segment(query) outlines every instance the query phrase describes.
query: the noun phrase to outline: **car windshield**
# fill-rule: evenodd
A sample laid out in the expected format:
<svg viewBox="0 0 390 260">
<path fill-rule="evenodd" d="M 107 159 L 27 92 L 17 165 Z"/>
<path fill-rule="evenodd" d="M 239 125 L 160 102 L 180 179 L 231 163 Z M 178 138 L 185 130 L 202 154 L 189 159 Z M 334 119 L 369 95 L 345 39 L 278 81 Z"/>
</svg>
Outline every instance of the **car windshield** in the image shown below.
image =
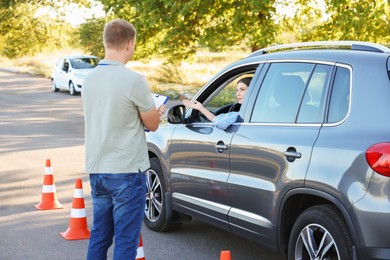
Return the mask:
<svg viewBox="0 0 390 260">
<path fill-rule="evenodd" d="M 98 58 L 91 58 L 85 57 L 83 58 L 74 58 L 70 60 L 71 63 L 73 68 L 76 69 L 90 69 L 96 67 L 99 61 Z"/>
</svg>

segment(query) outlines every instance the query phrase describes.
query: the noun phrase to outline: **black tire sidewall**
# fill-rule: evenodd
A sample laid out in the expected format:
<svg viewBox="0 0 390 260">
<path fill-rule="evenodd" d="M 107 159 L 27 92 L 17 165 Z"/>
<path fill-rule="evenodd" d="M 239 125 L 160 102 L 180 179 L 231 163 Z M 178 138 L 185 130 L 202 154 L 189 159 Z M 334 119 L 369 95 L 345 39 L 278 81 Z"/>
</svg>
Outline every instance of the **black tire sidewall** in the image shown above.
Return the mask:
<svg viewBox="0 0 390 260">
<path fill-rule="evenodd" d="M 295 259 L 295 248 L 297 240 L 299 235 L 305 227 L 311 224 L 317 224 L 321 226 L 329 232 L 336 244 L 340 256 L 340 260 L 348 260 L 352 259 L 352 240 L 347 227 L 344 221 L 332 207 L 326 206 L 315 206 L 304 211 L 298 218 L 294 225 L 289 239 L 288 252 L 288 259 Z"/>
</svg>

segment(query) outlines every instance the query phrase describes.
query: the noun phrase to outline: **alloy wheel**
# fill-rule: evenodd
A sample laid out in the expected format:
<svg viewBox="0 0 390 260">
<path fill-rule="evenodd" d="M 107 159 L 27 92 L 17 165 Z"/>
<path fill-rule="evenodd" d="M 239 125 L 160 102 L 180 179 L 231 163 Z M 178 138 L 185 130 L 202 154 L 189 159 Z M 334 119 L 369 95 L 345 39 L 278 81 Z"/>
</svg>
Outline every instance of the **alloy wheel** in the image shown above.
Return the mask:
<svg viewBox="0 0 390 260">
<path fill-rule="evenodd" d="M 158 220 L 162 210 L 162 189 L 160 180 L 157 174 L 154 170 L 150 169 L 146 172 L 146 201 L 145 216 L 147 217 L 149 221 L 154 222 Z"/>
<path fill-rule="evenodd" d="M 340 259 L 339 251 L 338 250 L 337 245 L 329 232 L 325 228 L 320 225 L 316 224 L 310 224 L 305 227 L 301 232 L 298 237 L 296 244 L 295 253 L 295 259 L 305 259 L 316 260 L 325 259 L 329 260 L 336 259 Z"/>
</svg>

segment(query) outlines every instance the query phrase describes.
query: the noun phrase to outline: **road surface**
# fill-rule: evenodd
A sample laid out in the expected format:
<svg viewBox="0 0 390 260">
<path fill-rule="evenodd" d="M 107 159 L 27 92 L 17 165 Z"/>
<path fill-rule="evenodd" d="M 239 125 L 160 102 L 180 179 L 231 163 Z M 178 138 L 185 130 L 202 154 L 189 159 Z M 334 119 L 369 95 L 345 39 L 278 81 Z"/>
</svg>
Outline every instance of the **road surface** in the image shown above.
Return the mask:
<svg viewBox="0 0 390 260">
<path fill-rule="evenodd" d="M 9 260 L 74 259 L 86 259 L 88 240 L 67 241 L 58 233 L 66 231 L 69 226 L 70 214 L 76 177 L 82 179 L 88 226 L 92 225 L 92 210 L 88 177 L 84 171 L 83 116 L 80 96 L 70 96 L 68 92 L 53 93 L 48 79 L 12 73 L 0 69 L 0 232 L 0 259 Z M 155 233 L 143 226 L 142 235 L 146 260 L 184 259 L 189 260 L 218 260 L 221 250 L 230 250 L 233 260 L 259 259 L 274 260 L 286 259 L 285 257 L 262 247 L 255 243 L 241 238 L 197 220 L 184 224 L 176 231 L 169 233 Z M 46 159 L 51 160 L 57 198 L 64 208 L 55 210 L 38 210 L 33 206 L 38 204 L 41 198 L 45 163 Z"/>
</svg>

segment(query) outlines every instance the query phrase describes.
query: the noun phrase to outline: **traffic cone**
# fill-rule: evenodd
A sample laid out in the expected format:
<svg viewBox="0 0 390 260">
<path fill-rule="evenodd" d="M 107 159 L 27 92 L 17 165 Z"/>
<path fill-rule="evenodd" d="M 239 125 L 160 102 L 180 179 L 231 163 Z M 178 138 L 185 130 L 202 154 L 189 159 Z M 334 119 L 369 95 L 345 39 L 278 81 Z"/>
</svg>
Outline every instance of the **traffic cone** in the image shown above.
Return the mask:
<svg viewBox="0 0 390 260">
<path fill-rule="evenodd" d="M 136 260 L 146 260 L 144 255 L 143 244 L 142 240 L 142 236 L 140 233 L 140 237 L 139 246 L 137 250 Z"/>
<path fill-rule="evenodd" d="M 230 251 L 226 250 L 222 250 L 224 251 L 221 251 L 220 258 L 220 260 L 231 260 L 231 258 Z"/>
<path fill-rule="evenodd" d="M 61 236 L 68 240 L 75 240 L 86 239 L 90 238 L 90 231 L 88 228 L 84 200 L 82 181 L 79 177 L 76 180 L 74 193 L 74 197 L 71 211 L 69 228 L 64 232 L 59 233 Z"/>
<path fill-rule="evenodd" d="M 42 194 L 40 203 L 34 206 L 38 209 L 41 210 L 59 209 L 63 208 L 63 207 L 57 199 L 56 192 L 56 190 L 54 182 L 54 178 L 52 172 L 51 163 L 50 159 L 47 159 L 46 162 L 45 168 L 44 179 L 42 189 Z"/>
</svg>

